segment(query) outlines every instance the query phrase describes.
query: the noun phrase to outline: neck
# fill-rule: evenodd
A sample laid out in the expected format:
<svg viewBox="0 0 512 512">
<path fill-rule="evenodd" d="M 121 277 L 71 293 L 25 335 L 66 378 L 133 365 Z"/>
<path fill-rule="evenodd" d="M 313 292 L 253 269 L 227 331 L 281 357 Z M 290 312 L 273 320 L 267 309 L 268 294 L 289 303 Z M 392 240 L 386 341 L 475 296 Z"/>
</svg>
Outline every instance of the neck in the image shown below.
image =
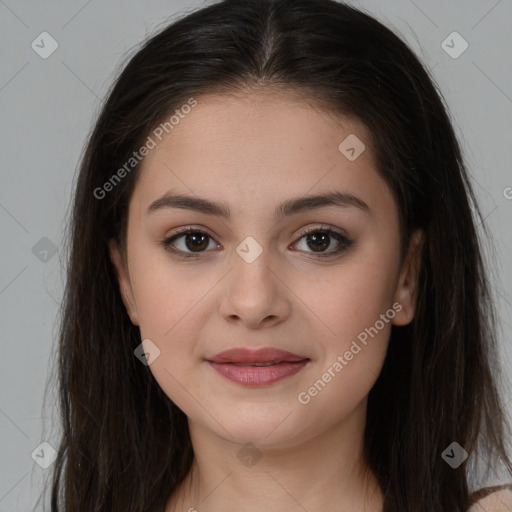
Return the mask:
<svg viewBox="0 0 512 512">
<path fill-rule="evenodd" d="M 173 494 L 167 504 L 166 511 L 213 512 L 238 509 L 250 512 L 282 512 L 304 510 L 311 512 L 330 510 L 357 512 L 382 512 L 383 496 L 375 475 L 364 463 L 363 453 L 366 404 L 364 402 L 352 415 L 320 436 L 308 438 L 305 431 L 300 433 L 301 443 L 276 446 L 246 446 L 223 439 L 199 425 L 189 421 L 189 426 L 195 457 L 191 470 L 182 484 Z"/>
</svg>

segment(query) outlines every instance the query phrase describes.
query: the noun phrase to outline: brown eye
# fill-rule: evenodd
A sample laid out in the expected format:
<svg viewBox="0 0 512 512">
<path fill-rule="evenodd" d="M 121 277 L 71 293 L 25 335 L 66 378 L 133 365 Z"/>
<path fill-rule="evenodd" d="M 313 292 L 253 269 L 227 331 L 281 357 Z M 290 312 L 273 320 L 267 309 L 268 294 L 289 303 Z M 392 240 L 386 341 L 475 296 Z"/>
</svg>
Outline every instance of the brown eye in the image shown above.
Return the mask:
<svg viewBox="0 0 512 512">
<path fill-rule="evenodd" d="M 207 240 L 209 238 L 207 234 L 202 233 L 198 232 L 192 232 L 184 235 L 185 244 L 186 248 L 192 251 L 197 251 L 195 250 L 201 251 L 207 248 L 208 245 Z"/>
<path fill-rule="evenodd" d="M 315 228 L 304 231 L 299 241 L 305 238 L 305 246 L 312 251 L 304 250 L 304 252 L 311 252 L 316 254 L 321 257 L 334 255 L 340 253 L 352 245 L 353 242 L 344 235 L 327 228 Z M 327 250 L 333 243 L 334 238 L 334 246 L 337 248 L 327 251 Z"/>
<path fill-rule="evenodd" d="M 209 234 L 203 231 L 195 229 L 186 228 L 166 239 L 162 242 L 165 248 L 174 254 L 185 257 L 197 257 L 208 248 L 209 243 L 214 241 Z M 181 247 L 176 248 L 177 241 L 181 241 Z"/>
<path fill-rule="evenodd" d="M 303 252 L 308 252 L 314 254 L 319 257 L 326 257 L 335 255 L 342 252 L 351 246 L 353 242 L 344 235 L 328 228 L 316 228 L 305 230 L 299 240 L 305 239 L 306 249 L 299 249 Z M 180 257 L 189 258 L 197 258 L 209 248 L 211 241 L 218 248 L 219 246 L 209 234 L 201 230 L 190 228 L 184 228 L 177 233 L 166 239 L 162 243 L 166 250 Z M 327 250 L 334 245 L 335 249 Z"/>
</svg>

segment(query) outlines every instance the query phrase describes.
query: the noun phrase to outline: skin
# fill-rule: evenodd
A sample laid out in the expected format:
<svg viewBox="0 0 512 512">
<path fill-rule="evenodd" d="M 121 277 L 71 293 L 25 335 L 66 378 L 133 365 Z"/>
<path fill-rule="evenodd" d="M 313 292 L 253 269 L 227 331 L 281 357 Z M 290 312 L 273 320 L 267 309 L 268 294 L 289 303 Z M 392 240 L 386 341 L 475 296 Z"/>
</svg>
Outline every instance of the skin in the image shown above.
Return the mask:
<svg viewBox="0 0 512 512">
<path fill-rule="evenodd" d="M 398 210 L 388 186 L 378 173 L 368 129 L 357 119 L 326 113 L 296 94 L 264 90 L 248 90 L 238 95 L 197 97 L 198 105 L 145 157 L 129 206 L 126 258 L 113 240 L 110 245 L 111 259 L 116 268 L 124 303 L 132 322 L 140 327 L 141 339 L 150 339 L 161 352 L 149 368 L 164 391 L 187 415 L 195 456 L 193 467 L 182 486 L 168 500 L 166 511 L 195 509 L 200 512 L 234 510 L 256 511 L 337 510 L 381 512 L 384 498 L 373 473 L 364 474 L 365 465 L 362 456 L 367 397 L 383 365 L 392 324 L 405 325 L 412 320 L 416 303 L 420 234 L 415 233 L 405 259 L 400 259 Z M 226 349 L 240 347 L 273 346 L 311 359 L 307 366 L 295 375 L 268 386 L 247 389 L 218 375 L 205 360 Z M 298 393 L 308 390 L 366 328 L 371 326 L 396 302 L 402 308 L 307 405 L 298 401 Z M 353 206 L 330 206 L 274 219 L 274 208 L 287 199 L 337 190 L 355 195 L 369 205 L 370 213 Z M 165 207 L 147 215 L 147 207 L 169 190 L 225 203 L 232 211 L 231 220 L 183 209 Z M 211 234 L 198 258 L 180 258 L 169 253 L 160 242 L 188 225 Z M 327 227 L 347 234 L 353 244 L 338 255 L 321 258 L 299 229 Z M 355 134 L 367 147 L 355 161 L 348 160 L 337 147 L 350 134 Z M 250 264 L 240 257 L 235 250 L 247 236 L 253 237 L 264 251 Z M 246 466 L 236 454 L 250 441 L 260 460 Z M 194 254 L 194 245 L 182 237 L 174 242 L 174 248 Z M 332 236 L 322 251 L 333 251 L 339 244 Z"/>
<path fill-rule="evenodd" d="M 509 512 L 512 508 L 512 490 L 501 490 L 491 494 L 475 503 L 467 512 Z"/>
</svg>

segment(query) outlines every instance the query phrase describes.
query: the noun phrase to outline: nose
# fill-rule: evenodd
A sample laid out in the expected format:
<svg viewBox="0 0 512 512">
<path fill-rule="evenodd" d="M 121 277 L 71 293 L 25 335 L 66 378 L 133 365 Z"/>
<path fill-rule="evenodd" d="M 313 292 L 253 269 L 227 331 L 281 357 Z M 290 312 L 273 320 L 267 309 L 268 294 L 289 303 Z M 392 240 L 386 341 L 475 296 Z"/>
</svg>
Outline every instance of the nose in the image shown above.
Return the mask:
<svg viewBox="0 0 512 512">
<path fill-rule="evenodd" d="M 224 280 L 225 291 L 220 306 L 220 313 L 229 323 L 237 323 L 251 329 L 274 326 L 284 321 L 290 315 L 290 299 L 291 293 L 278 273 L 283 274 L 283 268 L 279 268 L 278 262 L 272 260 L 268 250 L 264 250 L 254 261 L 245 259 L 236 252 L 233 258 L 233 267 Z"/>
</svg>

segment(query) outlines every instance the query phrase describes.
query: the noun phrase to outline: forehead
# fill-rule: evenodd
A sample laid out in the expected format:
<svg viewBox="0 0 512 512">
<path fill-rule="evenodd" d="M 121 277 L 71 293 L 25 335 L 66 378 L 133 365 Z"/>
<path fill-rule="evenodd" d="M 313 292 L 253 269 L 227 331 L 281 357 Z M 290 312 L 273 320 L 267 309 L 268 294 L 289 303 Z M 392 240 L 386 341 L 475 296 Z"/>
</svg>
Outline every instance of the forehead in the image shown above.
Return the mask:
<svg viewBox="0 0 512 512">
<path fill-rule="evenodd" d="M 197 156 L 220 159 L 224 165 L 230 161 L 236 169 L 242 161 L 246 164 L 255 159 L 262 160 L 267 153 L 274 157 L 277 153 L 282 156 L 276 163 L 282 164 L 282 158 L 301 158 L 306 157 L 319 161 L 324 157 L 340 156 L 338 148 L 342 135 L 353 134 L 365 142 L 365 146 L 369 149 L 372 144 L 369 131 L 364 124 L 355 118 L 338 114 L 321 107 L 314 99 L 294 91 L 279 91 L 262 89 L 223 95 L 219 94 L 204 95 L 196 98 L 197 105 L 179 119 L 174 116 L 178 123 L 163 134 L 163 139 L 145 160 L 148 166 L 154 157 L 174 148 L 182 150 L 193 149 Z M 371 158 L 372 151 L 368 151 L 366 156 Z M 270 157 L 265 162 L 268 166 Z"/>
<path fill-rule="evenodd" d="M 377 171 L 369 130 L 358 119 L 323 110 L 314 100 L 299 93 L 260 90 L 228 95 L 204 95 L 195 98 L 197 105 L 179 117 L 179 122 L 166 132 L 143 160 L 134 196 L 141 206 L 148 204 L 170 189 L 184 193 L 242 204 L 252 211 L 259 206 L 280 202 L 284 199 L 331 189 L 342 190 L 356 195 L 364 194 L 370 202 L 390 199 L 389 190 Z M 353 146 L 359 155 L 354 159 L 346 151 L 348 146 Z"/>
</svg>

